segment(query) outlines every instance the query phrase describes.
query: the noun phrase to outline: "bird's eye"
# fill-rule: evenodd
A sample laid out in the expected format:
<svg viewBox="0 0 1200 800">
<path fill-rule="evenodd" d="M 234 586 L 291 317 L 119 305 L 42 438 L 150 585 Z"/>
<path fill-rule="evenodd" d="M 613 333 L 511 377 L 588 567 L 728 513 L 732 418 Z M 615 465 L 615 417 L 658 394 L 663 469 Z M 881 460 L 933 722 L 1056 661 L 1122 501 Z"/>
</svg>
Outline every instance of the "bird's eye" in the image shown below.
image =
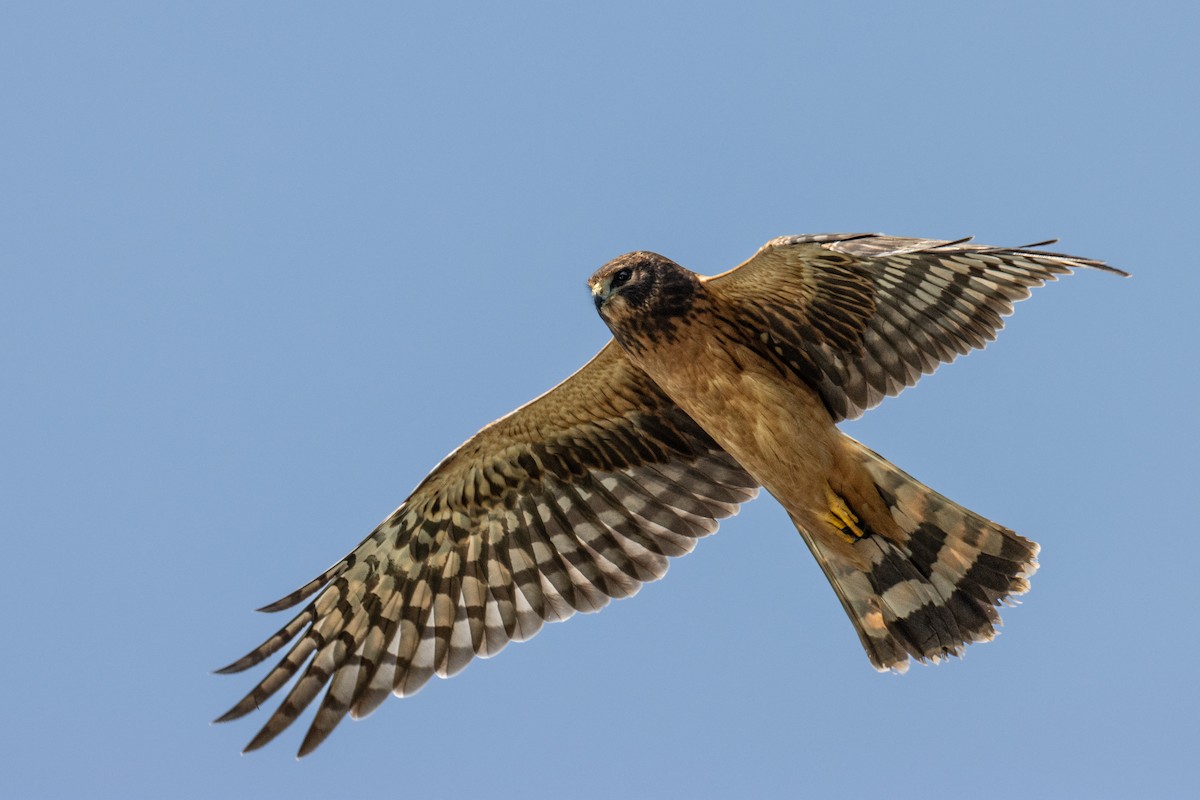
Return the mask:
<svg viewBox="0 0 1200 800">
<path fill-rule="evenodd" d="M 615 273 L 611 281 L 611 287 L 615 288 L 625 284 L 629 281 L 632 275 L 632 270 L 629 268 L 622 268 Z"/>
</svg>

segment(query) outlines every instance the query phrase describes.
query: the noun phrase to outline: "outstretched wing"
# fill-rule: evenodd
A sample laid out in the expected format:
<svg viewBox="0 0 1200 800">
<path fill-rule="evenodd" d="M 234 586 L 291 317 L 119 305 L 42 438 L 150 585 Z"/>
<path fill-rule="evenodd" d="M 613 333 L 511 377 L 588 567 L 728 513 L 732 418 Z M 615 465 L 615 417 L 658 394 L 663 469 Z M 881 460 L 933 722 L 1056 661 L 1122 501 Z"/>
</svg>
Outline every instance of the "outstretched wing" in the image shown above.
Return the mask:
<svg viewBox="0 0 1200 800">
<path fill-rule="evenodd" d="M 437 466 L 404 503 L 344 559 L 299 590 L 262 610 L 278 612 L 313 597 L 289 623 L 255 650 L 219 672 L 238 672 L 257 664 L 291 643 L 289 651 L 261 682 L 218 721 L 234 720 L 256 709 L 298 673 L 300 679 L 246 749 L 262 747 L 293 722 L 325 686 L 329 687 L 299 751 L 301 756 L 316 748 L 348 712 L 357 718 L 372 712 L 389 694 L 414 694 L 435 674 L 446 677 L 460 671 L 474 656 L 493 656 L 510 641 L 528 639 L 546 622 L 600 609 L 611 599 L 628 596 L 665 573 L 668 557 L 684 554 L 757 491 L 756 482 L 610 342 L 595 358 L 558 387 L 480 431 Z"/>
<path fill-rule="evenodd" d="M 776 238 L 762 247 L 755 256 L 729 272 L 703 280 L 710 293 L 735 307 L 743 340 L 783 372 L 795 375 L 818 391 L 835 420 L 853 418 L 935 370 L 937 366 L 993 340 L 1016 301 L 1029 297 L 1030 289 L 1083 266 L 1126 274 L 1097 261 L 1033 249 L 985 247 L 966 242 L 891 237 L 875 234 L 822 234 Z"/>
</svg>

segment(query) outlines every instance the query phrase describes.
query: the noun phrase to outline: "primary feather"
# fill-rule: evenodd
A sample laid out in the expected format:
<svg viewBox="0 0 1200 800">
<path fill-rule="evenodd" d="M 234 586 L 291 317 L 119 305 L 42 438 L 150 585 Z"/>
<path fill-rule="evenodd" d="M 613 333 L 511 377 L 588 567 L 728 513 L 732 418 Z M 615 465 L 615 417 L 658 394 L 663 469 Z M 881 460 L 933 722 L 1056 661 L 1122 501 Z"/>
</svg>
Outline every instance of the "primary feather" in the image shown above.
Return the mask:
<svg viewBox="0 0 1200 800">
<path fill-rule="evenodd" d="M 220 672 L 241 672 L 284 650 L 277 664 L 218 721 L 244 717 L 293 681 L 290 691 L 245 749 L 262 747 L 289 726 L 325 691 L 299 752 L 311 753 L 346 715 L 366 716 L 390 694 L 411 695 L 435 675 L 446 677 L 538 632 L 544 623 L 596 610 L 666 573 L 669 558 L 685 554 L 764 486 L 783 503 L 835 589 L 875 667 L 905 669 L 910 658 L 934 661 L 995 634 L 996 604 L 1027 589 L 1038 546 L 951 502 L 836 430 L 835 422 L 858 415 L 946 362 L 993 339 L 1014 303 L 1045 282 L 1081 266 L 1117 271 L 1099 262 L 1039 250 L 865 234 L 824 234 L 774 239 L 743 265 L 714 278 L 702 278 L 653 253 L 630 253 L 601 268 L 590 281 L 598 308 L 616 338 L 578 372 L 541 397 L 484 428 L 439 464 L 404 502 L 346 557 L 304 586 L 262 610 L 275 612 L 305 604 L 277 633 Z"/>
</svg>

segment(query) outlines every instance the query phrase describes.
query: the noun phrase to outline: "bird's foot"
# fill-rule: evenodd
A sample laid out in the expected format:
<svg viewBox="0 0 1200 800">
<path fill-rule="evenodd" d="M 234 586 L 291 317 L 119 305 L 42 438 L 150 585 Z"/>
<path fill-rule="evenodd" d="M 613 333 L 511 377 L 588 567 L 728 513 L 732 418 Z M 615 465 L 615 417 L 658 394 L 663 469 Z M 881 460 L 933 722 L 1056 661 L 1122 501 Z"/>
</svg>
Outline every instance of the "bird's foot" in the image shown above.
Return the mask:
<svg viewBox="0 0 1200 800">
<path fill-rule="evenodd" d="M 827 486 L 826 491 L 829 510 L 825 518 L 851 545 L 866 536 L 866 532 L 859 526 L 859 519 L 849 508 L 839 495 Z"/>
</svg>

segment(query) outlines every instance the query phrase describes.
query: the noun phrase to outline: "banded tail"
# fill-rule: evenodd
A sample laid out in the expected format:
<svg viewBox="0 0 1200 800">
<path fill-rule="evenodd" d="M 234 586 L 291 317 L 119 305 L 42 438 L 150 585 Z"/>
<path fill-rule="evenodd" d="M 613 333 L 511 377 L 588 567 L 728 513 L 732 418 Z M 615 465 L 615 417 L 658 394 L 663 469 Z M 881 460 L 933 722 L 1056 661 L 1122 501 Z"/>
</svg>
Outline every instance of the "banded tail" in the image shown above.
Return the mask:
<svg viewBox="0 0 1200 800">
<path fill-rule="evenodd" d="M 874 526 L 864 519 L 865 535 L 851 546 L 870 566 L 852 563 L 838 548 L 827 545 L 800 529 L 851 619 L 872 664 L 879 670 L 907 671 L 909 658 L 936 663 L 949 655 L 961 656 L 965 644 L 993 639 L 1001 620 L 995 606 L 1029 590 L 1029 578 L 1036 570 L 1039 545 L 943 497 L 853 439 L 846 437 L 847 450 L 865 469 L 891 515 L 891 520 Z M 875 528 L 888 528 L 885 535 Z"/>
</svg>

